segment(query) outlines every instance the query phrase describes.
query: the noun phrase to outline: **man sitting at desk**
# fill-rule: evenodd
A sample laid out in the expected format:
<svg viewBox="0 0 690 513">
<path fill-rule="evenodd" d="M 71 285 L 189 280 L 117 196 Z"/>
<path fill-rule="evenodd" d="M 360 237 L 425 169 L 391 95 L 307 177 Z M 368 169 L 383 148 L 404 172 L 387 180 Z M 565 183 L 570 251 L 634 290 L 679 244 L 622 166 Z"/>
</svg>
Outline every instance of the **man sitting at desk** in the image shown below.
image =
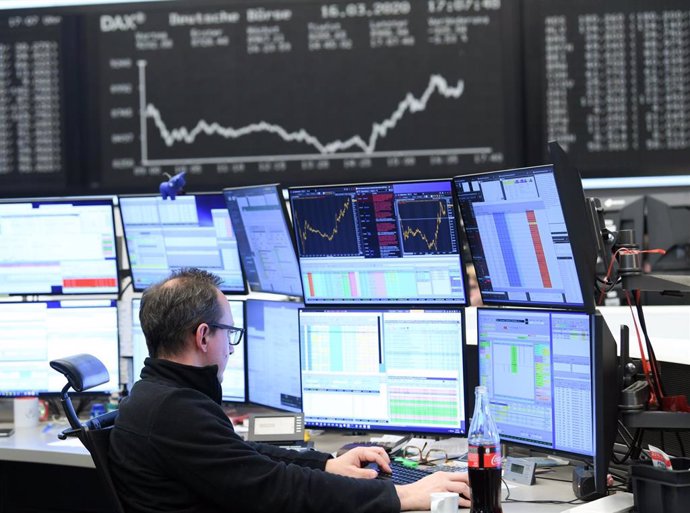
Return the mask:
<svg viewBox="0 0 690 513">
<path fill-rule="evenodd" d="M 280 513 L 366 512 L 383 513 L 414 509 L 429 509 L 431 492 L 452 491 L 470 497 L 466 473 L 437 472 L 410 485 L 395 485 L 388 480 L 376 480 L 376 471 L 360 467 L 374 461 L 385 471 L 390 471 L 386 451 L 377 447 L 358 447 L 337 458 L 315 451 L 296 452 L 258 443 L 245 442 L 235 432 L 221 405 L 221 379 L 233 346 L 240 341 L 242 331 L 232 327 L 233 321 L 228 301 L 218 288 L 220 278 L 199 269 L 184 269 L 146 290 L 141 300 L 140 319 L 149 352 L 141 377 L 121 404 L 118 417 L 111 435 L 110 466 L 119 496 L 127 512 L 219 512 L 223 511 Z M 470 502 L 463 498 L 461 504 L 468 507 Z"/>
</svg>

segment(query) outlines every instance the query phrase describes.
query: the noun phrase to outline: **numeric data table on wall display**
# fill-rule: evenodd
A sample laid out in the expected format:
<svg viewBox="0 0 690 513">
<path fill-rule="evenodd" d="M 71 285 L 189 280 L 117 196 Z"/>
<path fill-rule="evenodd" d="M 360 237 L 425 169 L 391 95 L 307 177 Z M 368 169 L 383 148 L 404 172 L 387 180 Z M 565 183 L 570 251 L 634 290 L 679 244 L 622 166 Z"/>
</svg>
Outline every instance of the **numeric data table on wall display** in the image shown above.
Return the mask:
<svg viewBox="0 0 690 513">
<path fill-rule="evenodd" d="M 98 71 L 102 182 L 105 186 L 157 184 L 162 174 L 186 170 L 194 185 L 256 183 L 271 180 L 290 184 L 351 182 L 364 179 L 376 168 L 378 178 L 449 176 L 459 169 L 490 169 L 521 161 L 521 133 L 517 111 L 518 60 L 512 57 L 519 34 L 512 2 L 499 1 L 405 1 L 319 2 L 186 3 L 179 6 L 159 5 L 112 7 L 88 16 L 88 38 L 94 41 L 89 59 Z"/>
<path fill-rule="evenodd" d="M 690 65 L 690 4 L 685 0 L 661 0 L 653 2 L 636 0 L 583 1 L 553 0 L 530 0 L 525 4 L 532 27 L 526 31 L 527 53 L 535 56 L 527 64 L 527 95 L 539 91 L 541 109 L 530 109 L 543 112 L 543 132 L 537 148 L 544 153 L 546 140 L 557 140 L 572 156 L 572 162 L 585 177 L 604 171 L 609 175 L 634 175 L 687 174 L 687 162 L 690 155 L 690 82 L 688 76 Z"/>
<path fill-rule="evenodd" d="M 63 17 L 55 15 L 20 14 L 2 18 L 0 22 L 0 187 L 7 185 L 19 187 L 35 184 L 38 176 L 44 185 L 64 187 L 65 177 L 63 136 L 64 129 L 63 32 L 65 24 Z"/>
</svg>

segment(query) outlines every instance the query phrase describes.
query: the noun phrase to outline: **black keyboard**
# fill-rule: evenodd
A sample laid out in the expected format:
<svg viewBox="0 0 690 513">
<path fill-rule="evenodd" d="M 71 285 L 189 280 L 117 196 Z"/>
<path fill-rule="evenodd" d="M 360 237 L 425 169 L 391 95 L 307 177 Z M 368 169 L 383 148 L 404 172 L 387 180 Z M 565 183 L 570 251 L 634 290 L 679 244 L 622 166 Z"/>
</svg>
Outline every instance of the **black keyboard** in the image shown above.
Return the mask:
<svg viewBox="0 0 690 513">
<path fill-rule="evenodd" d="M 393 474 L 388 474 L 383 472 L 379 472 L 378 479 L 391 479 L 393 483 L 403 485 L 413 483 L 431 474 L 433 471 L 416 468 L 410 468 L 403 465 L 402 463 L 391 461 L 390 466 Z"/>
</svg>

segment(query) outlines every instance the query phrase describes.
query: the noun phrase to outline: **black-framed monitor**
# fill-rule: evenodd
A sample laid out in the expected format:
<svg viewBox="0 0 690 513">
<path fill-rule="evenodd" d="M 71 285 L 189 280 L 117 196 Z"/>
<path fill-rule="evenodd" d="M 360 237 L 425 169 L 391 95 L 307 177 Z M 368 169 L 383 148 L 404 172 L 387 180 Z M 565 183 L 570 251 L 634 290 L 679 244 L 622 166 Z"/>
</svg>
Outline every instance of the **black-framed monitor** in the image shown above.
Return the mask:
<svg viewBox="0 0 690 513">
<path fill-rule="evenodd" d="M 113 198 L 83 198 L 66 199 L 55 198 L 10 200 L 0 202 L 0 295 L 115 294 L 119 290 Z"/>
<path fill-rule="evenodd" d="M 466 433 L 464 337 L 464 310 L 460 308 L 429 309 L 397 307 L 384 309 L 305 308 L 300 310 L 300 336 L 303 408 L 306 424 L 312 427 L 396 431 L 457 435 Z"/>
<path fill-rule="evenodd" d="M 70 300 L 13 303 L 0 303 L 0 396 L 28 396 L 50 393 L 59 393 L 65 385 L 64 376 L 50 368 L 49 361 L 78 353 L 90 353 L 103 362 L 110 375 L 110 381 L 89 390 L 98 393 L 111 393 L 119 390 L 119 349 L 117 301 L 108 299 Z"/>
<path fill-rule="evenodd" d="M 582 309 L 592 312 L 594 308 L 595 265 L 597 257 L 596 242 L 579 175 L 567 165 L 564 153 L 556 146 L 551 146 L 553 164 L 454 177 L 455 191 L 483 302 L 488 305 L 503 306 L 540 306 Z"/>
<path fill-rule="evenodd" d="M 179 195 L 174 199 L 162 199 L 160 195 L 130 195 L 118 197 L 134 290 L 139 292 L 168 276 L 171 270 L 187 267 L 197 267 L 218 275 L 223 281 L 219 289 L 226 293 L 245 293 L 246 289 L 235 234 L 223 195 L 219 192 Z"/>
<path fill-rule="evenodd" d="M 572 455 L 594 462 L 598 493 L 606 489 L 606 474 L 617 426 L 617 370 L 616 343 L 599 311 L 593 314 L 573 311 L 507 308 L 477 308 L 477 321 L 479 365 L 479 383 L 487 387 L 491 407 L 502 441 L 524 444 L 542 451 Z"/>
<path fill-rule="evenodd" d="M 354 304 L 391 303 L 400 304 L 443 303 L 466 304 L 465 283 L 450 180 L 396 182 L 314 187 L 296 187 L 288 189 L 305 300 L 305 304 Z"/>
<path fill-rule="evenodd" d="M 222 388 L 222 400 L 232 402 L 244 402 L 246 398 L 245 377 L 245 348 L 246 340 L 243 339 L 241 343 L 234 347 L 234 352 L 229 358 L 223 377 Z M 144 365 L 144 361 L 148 354 L 145 337 L 141 328 L 139 314 L 141 299 L 133 297 L 131 307 L 131 323 L 133 380 L 137 381 Z M 228 300 L 233 318 L 233 326 L 245 328 L 244 301 L 236 300 Z"/>
<path fill-rule="evenodd" d="M 240 255 L 248 284 L 252 291 L 281 294 L 301 297 L 303 293 L 294 243 L 281 190 L 277 184 L 231 188 L 227 188 L 223 191 L 230 216 L 236 235 Z"/>
<path fill-rule="evenodd" d="M 687 274 L 690 270 L 690 187 L 679 190 L 654 192 L 646 197 L 647 233 L 646 241 L 649 249 L 663 249 L 666 254 L 647 254 L 645 260 L 649 265 L 649 271 L 661 274 Z"/>
<path fill-rule="evenodd" d="M 248 299 L 246 303 L 247 387 L 247 398 L 250 402 L 274 408 L 295 412 L 302 412 L 299 330 L 298 312 L 303 303 Z"/>
</svg>

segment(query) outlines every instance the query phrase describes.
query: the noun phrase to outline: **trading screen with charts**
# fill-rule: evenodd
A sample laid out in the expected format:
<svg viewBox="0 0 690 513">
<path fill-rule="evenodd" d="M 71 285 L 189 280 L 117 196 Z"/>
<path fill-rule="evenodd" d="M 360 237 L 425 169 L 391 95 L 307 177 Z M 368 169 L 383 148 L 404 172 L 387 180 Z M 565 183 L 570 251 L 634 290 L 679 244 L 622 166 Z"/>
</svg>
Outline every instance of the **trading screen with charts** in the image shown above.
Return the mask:
<svg viewBox="0 0 690 513">
<path fill-rule="evenodd" d="M 458 202 L 483 301 L 490 304 L 508 304 L 518 306 L 544 305 L 582 307 L 584 302 L 571 243 L 552 165 L 529 168 L 500 171 L 454 178 Z"/>
<path fill-rule="evenodd" d="M 309 187 L 289 189 L 305 303 L 411 303 L 440 302 L 465 303 L 465 291 L 450 180 L 376 184 L 347 185 L 334 187 Z"/>
<path fill-rule="evenodd" d="M 295 412 L 302 412 L 298 310 L 304 305 L 294 302 L 271 301 L 250 299 L 246 303 L 246 326 L 247 384 L 248 400 L 254 403 Z"/>
<path fill-rule="evenodd" d="M 281 191 L 277 185 L 261 185 L 255 186 L 223 189 L 232 225 L 235 230 L 240 255 L 247 280 L 252 291 L 275 293 L 296 296 L 302 296 L 299 268 L 294 248 L 293 240 L 287 220 Z"/>
<path fill-rule="evenodd" d="M 531 310 L 478 309 L 479 381 L 488 388 L 492 412 L 502 439 L 565 452 L 592 456 L 594 447 L 592 373 L 590 315 L 585 313 Z"/>
<path fill-rule="evenodd" d="M 102 361 L 108 371 L 110 380 L 89 390 L 89 392 L 111 393 L 119 389 L 119 358 L 117 305 L 115 300 L 96 300 L 70 299 L 62 301 L 12 303 L 0 303 L 0 396 L 29 396 L 41 393 L 59 393 L 65 385 L 64 376 L 54 371 L 49 365 L 50 361 L 68 355 L 87 352 Z"/>
<path fill-rule="evenodd" d="M 371 310 L 305 309 L 300 311 L 300 338 L 302 377 L 302 397 L 306 423 L 314 427 L 461 434 L 465 433 L 465 409 L 463 345 L 463 311 L 459 309 L 429 310 L 396 308 Z"/>
<path fill-rule="evenodd" d="M 238 250 L 237 242 L 223 194 L 189 194 L 172 199 L 162 199 L 159 195 L 121 196 L 119 200 L 134 289 L 140 291 L 166 277 L 172 270 L 190 266 L 198 267 L 214 273 L 223 280 L 219 288 L 224 292 L 245 292 L 245 285 Z"/>
<path fill-rule="evenodd" d="M 104 199 L 82 198 L 73 200 L 65 199 L 19 200 L 0 203 L 0 294 L 98 294 L 118 292 L 117 260 L 112 198 Z"/>
</svg>

